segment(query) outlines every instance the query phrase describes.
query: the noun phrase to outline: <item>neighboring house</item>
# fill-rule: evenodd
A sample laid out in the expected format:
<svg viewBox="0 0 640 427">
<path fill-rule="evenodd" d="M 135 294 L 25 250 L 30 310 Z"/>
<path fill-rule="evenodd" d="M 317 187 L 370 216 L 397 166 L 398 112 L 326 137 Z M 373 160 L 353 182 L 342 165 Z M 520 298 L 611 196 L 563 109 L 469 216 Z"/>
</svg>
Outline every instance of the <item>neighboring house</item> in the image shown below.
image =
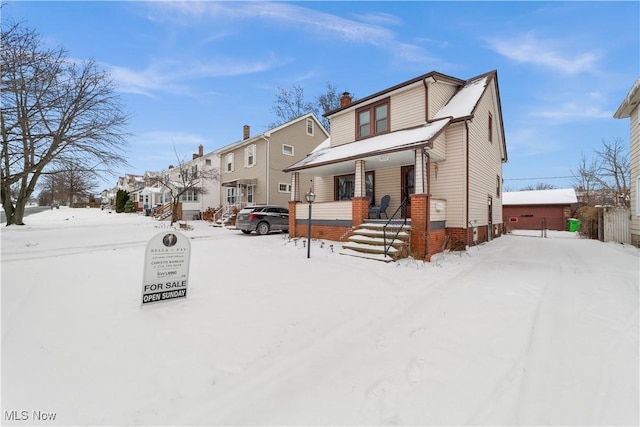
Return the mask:
<svg viewBox="0 0 640 427">
<path fill-rule="evenodd" d="M 291 173 L 290 232 L 291 236 L 307 236 L 307 205 L 303 204 L 310 180 L 316 197 L 312 207 L 312 237 L 342 241 L 348 238 L 355 228 L 368 221 L 370 204 L 378 205 L 383 195 L 390 195 L 391 202 L 386 214 L 410 220 L 410 251 L 415 258 L 429 260 L 431 256 L 447 248 L 460 249 L 473 244 L 486 241 L 503 233 L 502 196 L 502 164 L 507 161 L 507 154 L 497 75 L 495 70 L 467 80 L 463 80 L 436 72 L 431 72 L 353 102 L 348 93 L 342 94 L 341 107 L 325 115 L 331 122 L 330 140 L 307 157 L 284 170 Z"/>
<path fill-rule="evenodd" d="M 151 207 L 161 204 L 168 204 L 172 202 L 172 196 L 185 187 L 184 183 L 187 182 L 188 187 L 203 187 L 202 191 L 195 189 L 184 192 L 179 198 L 180 205 L 178 219 L 189 220 L 200 217 L 201 213 L 210 208 L 215 209 L 219 207 L 220 191 L 220 181 L 213 176 L 218 176 L 220 168 L 219 159 L 215 151 L 205 154 L 203 146 L 199 144 L 198 153 L 194 153 L 191 160 L 187 161 L 176 167 L 170 166 L 159 174 L 157 182 L 153 186 L 142 189 L 140 195 L 145 197 L 144 201 Z M 179 174 L 186 173 L 188 177 L 183 180 Z M 198 178 L 193 180 L 189 176 Z"/>
<path fill-rule="evenodd" d="M 504 192 L 502 201 L 503 211 L 507 229 L 514 229 L 539 230 L 543 229 L 563 231 L 568 230 L 568 221 L 577 206 L 578 200 L 574 188 L 558 189 L 527 191 Z"/>
<path fill-rule="evenodd" d="M 136 190 L 145 184 L 145 176 L 141 175 L 130 174 L 126 174 L 122 177 L 119 177 L 117 183 L 116 187 L 116 191 L 119 190 L 123 190 L 129 193 Z"/>
<path fill-rule="evenodd" d="M 638 78 L 618 109 L 613 116 L 618 119 L 625 118 L 630 118 L 630 159 L 631 173 L 630 194 L 631 218 L 630 222 L 631 242 L 634 245 L 640 247 L 640 199 L 639 195 L 640 183 L 640 83 L 640 78 Z"/>
<path fill-rule="evenodd" d="M 227 208 L 235 207 L 239 208 L 249 205 L 280 205 L 286 207 L 291 197 L 291 182 L 290 175 L 282 171 L 285 167 L 303 158 L 328 137 L 328 133 L 313 114 L 308 114 L 256 136 L 250 136 L 250 126 L 245 125 L 243 129 L 243 139 L 215 151 L 220 160 L 221 170 L 221 205 Z"/>
</svg>

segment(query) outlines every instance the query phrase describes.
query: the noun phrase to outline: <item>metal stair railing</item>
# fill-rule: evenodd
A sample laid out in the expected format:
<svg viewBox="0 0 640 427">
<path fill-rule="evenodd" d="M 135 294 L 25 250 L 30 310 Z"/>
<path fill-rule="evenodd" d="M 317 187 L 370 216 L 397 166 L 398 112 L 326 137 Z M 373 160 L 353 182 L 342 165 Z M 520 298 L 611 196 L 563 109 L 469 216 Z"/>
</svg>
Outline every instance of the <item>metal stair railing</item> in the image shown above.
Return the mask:
<svg viewBox="0 0 640 427">
<path fill-rule="evenodd" d="M 407 224 L 407 220 L 406 209 L 408 204 L 409 198 L 405 196 L 405 198 L 400 205 L 387 221 L 383 227 L 384 253 L 385 258 L 389 250 L 397 238 L 399 234 Z M 387 244 L 387 229 L 393 221 L 396 221 L 401 218 L 403 219 L 402 226 L 398 227 L 394 235 L 390 239 L 389 244 Z M 396 224 L 400 225 L 400 222 L 393 222 Z"/>
</svg>

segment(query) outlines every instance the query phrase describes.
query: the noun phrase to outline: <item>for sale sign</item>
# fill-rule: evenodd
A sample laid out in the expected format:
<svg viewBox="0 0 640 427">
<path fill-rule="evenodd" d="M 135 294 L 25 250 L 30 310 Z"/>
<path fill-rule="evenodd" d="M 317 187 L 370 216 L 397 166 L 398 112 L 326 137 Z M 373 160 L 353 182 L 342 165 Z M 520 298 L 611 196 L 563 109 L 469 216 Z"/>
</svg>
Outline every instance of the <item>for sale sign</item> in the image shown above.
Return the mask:
<svg viewBox="0 0 640 427">
<path fill-rule="evenodd" d="M 190 243 L 187 237 L 176 231 L 172 230 L 160 233 L 153 237 L 146 246 L 142 295 L 142 306 L 164 301 L 186 298 L 188 282 L 190 255 Z"/>
</svg>

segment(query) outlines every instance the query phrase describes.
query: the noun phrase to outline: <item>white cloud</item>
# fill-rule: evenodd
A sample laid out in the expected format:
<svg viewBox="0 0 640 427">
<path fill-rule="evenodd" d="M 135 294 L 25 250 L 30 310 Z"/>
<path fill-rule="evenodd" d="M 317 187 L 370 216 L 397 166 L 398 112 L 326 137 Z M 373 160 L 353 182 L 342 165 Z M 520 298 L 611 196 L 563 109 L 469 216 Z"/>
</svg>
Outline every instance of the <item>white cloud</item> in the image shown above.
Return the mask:
<svg viewBox="0 0 640 427">
<path fill-rule="evenodd" d="M 177 12 L 190 17 L 183 22 L 192 24 L 192 19 L 238 20 L 249 19 L 256 19 L 277 24 L 285 24 L 289 28 L 294 26 L 305 32 L 314 34 L 324 38 L 333 38 L 354 43 L 367 44 L 384 50 L 395 56 L 404 60 L 424 64 L 425 62 L 438 63 L 442 61 L 431 57 L 421 46 L 398 41 L 396 33 L 384 27 L 384 25 L 401 25 L 401 19 L 393 15 L 382 13 L 370 13 L 356 16 L 360 21 L 343 18 L 339 16 L 287 3 L 252 2 L 153 2 L 156 11 L 166 13 L 166 18 L 175 21 Z"/>
<path fill-rule="evenodd" d="M 546 39 L 539 38 L 533 31 L 519 35 L 502 39 L 492 38 L 487 40 L 491 49 L 504 56 L 519 63 L 537 65 L 570 75 L 594 71 L 600 56 L 595 52 L 569 45 L 558 40 Z"/>
<path fill-rule="evenodd" d="M 613 116 L 613 112 L 604 110 L 600 106 L 571 102 L 567 102 L 551 108 L 543 109 L 532 112 L 532 116 L 550 119 L 557 122 L 561 122 L 576 121 L 588 119 L 609 119 Z"/>
<path fill-rule="evenodd" d="M 192 95 L 186 82 L 201 78 L 235 76 L 257 73 L 289 63 L 289 59 L 276 58 L 275 55 L 267 55 L 264 59 L 238 60 L 227 58 L 211 59 L 207 61 L 203 61 L 196 58 L 186 61 L 159 61 L 149 65 L 146 69 L 138 71 L 120 66 L 105 65 L 110 71 L 111 75 L 121 92 L 152 96 L 156 92 L 175 93 L 187 95 Z"/>
</svg>

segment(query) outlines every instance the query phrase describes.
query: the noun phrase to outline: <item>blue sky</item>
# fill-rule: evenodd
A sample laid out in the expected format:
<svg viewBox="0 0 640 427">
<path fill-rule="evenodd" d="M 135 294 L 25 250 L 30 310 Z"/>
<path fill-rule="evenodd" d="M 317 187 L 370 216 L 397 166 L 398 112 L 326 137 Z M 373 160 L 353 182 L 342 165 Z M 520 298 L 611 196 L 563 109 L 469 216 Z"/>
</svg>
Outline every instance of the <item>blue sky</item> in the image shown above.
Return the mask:
<svg viewBox="0 0 640 427">
<path fill-rule="evenodd" d="M 175 147 L 180 157 L 189 158 L 201 143 L 207 153 L 242 138 L 242 125 L 250 124 L 252 135 L 266 131 L 276 118 L 272 111 L 278 87 L 302 86 L 309 101 L 323 93 L 328 81 L 360 98 L 433 70 L 465 80 L 494 69 L 498 72 L 509 161 L 504 167 L 505 188 L 514 190 L 542 181 L 560 188 L 571 186 L 571 179 L 549 178 L 570 176 L 583 153 L 588 156 L 606 139 L 620 138 L 629 142 L 629 120 L 614 120 L 613 115 L 640 73 L 640 2 L 279 2 L 48 2 L 7 2 L 2 9 L 2 14 L 36 29 L 50 47 L 63 45 L 72 59 L 94 59 L 111 74 L 131 118 L 129 129 L 133 135 L 126 153 L 132 167 L 120 169 L 119 174 L 161 170 L 176 162 Z M 102 187 L 115 185 L 115 178 L 107 178 Z"/>
</svg>

